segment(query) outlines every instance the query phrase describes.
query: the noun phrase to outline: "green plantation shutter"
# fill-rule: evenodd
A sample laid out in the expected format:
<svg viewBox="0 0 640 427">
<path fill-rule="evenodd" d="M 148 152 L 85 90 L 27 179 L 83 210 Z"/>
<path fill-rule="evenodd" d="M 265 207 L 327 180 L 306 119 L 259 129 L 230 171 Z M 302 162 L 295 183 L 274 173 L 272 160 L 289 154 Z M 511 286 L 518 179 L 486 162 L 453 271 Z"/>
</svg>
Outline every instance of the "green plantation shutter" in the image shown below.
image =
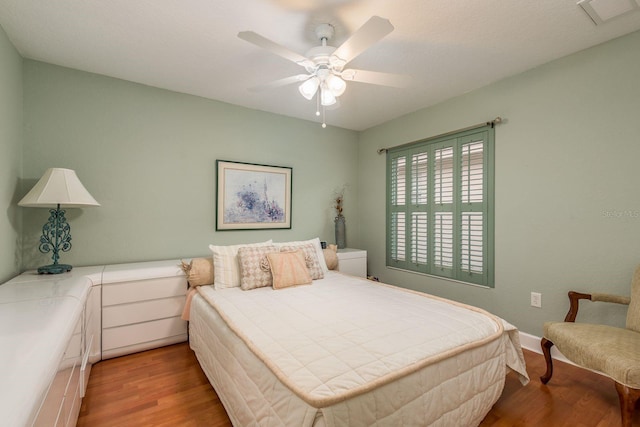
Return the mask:
<svg viewBox="0 0 640 427">
<path fill-rule="evenodd" d="M 405 153 L 400 152 L 393 156 L 389 156 L 387 169 L 389 170 L 388 189 L 389 198 L 388 209 L 388 222 L 387 226 L 388 234 L 388 245 L 387 264 L 399 267 L 405 267 L 406 257 L 407 209 L 406 202 L 406 189 L 407 181 L 406 177 L 407 157 Z"/>
<path fill-rule="evenodd" d="M 434 178 L 433 203 L 433 237 L 431 245 L 433 249 L 433 254 L 431 266 L 431 272 L 440 276 L 453 277 L 454 257 L 454 160 L 454 148 L 455 140 L 448 140 L 431 146 L 434 154 L 434 165 L 433 170 Z"/>
<path fill-rule="evenodd" d="M 483 273 L 484 269 L 485 248 L 484 221 L 486 217 L 485 208 L 484 160 L 484 154 L 485 140 L 475 135 L 468 138 L 461 138 L 461 148 L 460 211 L 460 230 L 461 234 L 460 251 L 460 268 L 462 273 L 467 274 L 471 277 Z"/>
<path fill-rule="evenodd" d="M 411 220 L 410 224 L 411 228 L 408 238 L 410 245 L 410 261 L 413 268 L 419 270 L 421 265 L 426 265 L 428 252 L 427 238 L 428 234 L 428 215 L 427 211 L 428 193 L 428 173 L 429 167 L 428 162 L 429 158 L 428 153 L 423 150 L 411 151 L 411 177 L 410 181 L 411 201 L 410 208 Z"/>
<path fill-rule="evenodd" d="M 493 287 L 493 129 L 488 126 L 435 139 L 415 143 L 391 150 L 387 153 L 387 202 L 387 265 L 395 267 Z"/>
</svg>

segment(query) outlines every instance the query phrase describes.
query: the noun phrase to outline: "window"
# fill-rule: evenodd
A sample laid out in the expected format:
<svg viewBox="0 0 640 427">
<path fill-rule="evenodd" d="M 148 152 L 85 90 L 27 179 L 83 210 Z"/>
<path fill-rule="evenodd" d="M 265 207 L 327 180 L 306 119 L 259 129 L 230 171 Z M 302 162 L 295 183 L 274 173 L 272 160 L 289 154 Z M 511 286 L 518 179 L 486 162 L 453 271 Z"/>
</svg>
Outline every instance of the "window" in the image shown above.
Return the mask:
<svg viewBox="0 0 640 427">
<path fill-rule="evenodd" d="M 387 153 L 387 266 L 493 287 L 493 158 L 494 130 L 490 125 L 389 149 Z"/>
</svg>

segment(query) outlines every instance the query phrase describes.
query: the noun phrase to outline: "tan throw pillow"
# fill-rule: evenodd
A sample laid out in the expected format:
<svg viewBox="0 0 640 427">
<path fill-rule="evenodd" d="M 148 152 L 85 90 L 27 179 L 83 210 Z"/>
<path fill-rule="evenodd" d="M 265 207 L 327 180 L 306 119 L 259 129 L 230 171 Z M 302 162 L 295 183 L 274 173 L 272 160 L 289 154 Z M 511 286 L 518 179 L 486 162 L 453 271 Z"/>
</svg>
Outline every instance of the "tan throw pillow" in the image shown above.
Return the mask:
<svg viewBox="0 0 640 427">
<path fill-rule="evenodd" d="M 271 253 L 279 251 L 275 246 L 246 246 L 238 249 L 238 257 L 240 268 L 240 285 L 243 290 L 249 290 L 261 287 L 272 286 L 272 276 L 266 255 Z"/>
<path fill-rule="evenodd" d="M 302 245 L 311 244 L 315 247 L 316 251 L 316 255 L 323 272 L 327 272 L 328 269 L 325 263 L 322 251 L 320 240 L 317 236 L 316 238 L 308 240 L 302 241 L 277 242 L 272 243 L 276 246 L 281 248 L 284 247 L 289 247 L 293 246 L 297 247 Z"/>
<path fill-rule="evenodd" d="M 317 255 L 316 249 L 314 245 L 310 243 L 306 244 L 291 246 L 280 246 L 281 251 L 286 252 L 290 252 L 299 250 L 302 251 L 306 264 L 312 279 L 315 280 L 324 278 L 324 272 L 319 262 Z"/>
<path fill-rule="evenodd" d="M 188 264 L 182 260 L 181 266 L 187 277 L 187 281 L 191 287 L 214 284 L 214 276 L 213 257 L 207 258 L 193 258 Z"/>
<path fill-rule="evenodd" d="M 323 253 L 327 266 L 329 270 L 336 270 L 338 267 L 337 249 L 337 245 L 331 244 L 325 249 L 323 249 Z"/>
<path fill-rule="evenodd" d="M 266 254 L 273 278 L 273 289 L 280 289 L 293 286 L 313 283 L 302 251 L 295 251 L 293 252 L 278 252 Z"/>
</svg>

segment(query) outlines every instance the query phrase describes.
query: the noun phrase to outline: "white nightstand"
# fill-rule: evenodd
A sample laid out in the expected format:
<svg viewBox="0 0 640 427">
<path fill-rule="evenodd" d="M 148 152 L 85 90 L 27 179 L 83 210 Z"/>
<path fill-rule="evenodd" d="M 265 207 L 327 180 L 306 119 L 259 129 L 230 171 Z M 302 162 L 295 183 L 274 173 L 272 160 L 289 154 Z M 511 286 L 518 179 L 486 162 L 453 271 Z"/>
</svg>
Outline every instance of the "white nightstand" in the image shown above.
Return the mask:
<svg viewBox="0 0 640 427">
<path fill-rule="evenodd" d="M 367 272 L 367 250 L 348 248 L 343 249 L 338 249 L 337 253 L 338 261 L 338 271 L 355 276 L 366 278 Z"/>
</svg>

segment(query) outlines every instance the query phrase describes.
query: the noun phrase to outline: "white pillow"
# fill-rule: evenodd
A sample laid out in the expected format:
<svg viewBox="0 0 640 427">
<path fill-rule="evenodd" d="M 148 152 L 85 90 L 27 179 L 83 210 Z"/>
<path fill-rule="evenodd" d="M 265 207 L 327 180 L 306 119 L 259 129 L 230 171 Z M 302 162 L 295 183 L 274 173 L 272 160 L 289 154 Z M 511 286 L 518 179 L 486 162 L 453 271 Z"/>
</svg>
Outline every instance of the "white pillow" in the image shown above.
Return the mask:
<svg viewBox="0 0 640 427">
<path fill-rule="evenodd" d="M 323 251 L 320 242 L 320 240 L 317 236 L 316 238 L 304 241 L 280 242 L 275 242 L 272 244 L 279 248 L 285 247 L 298 246 L 302 246 L 308 244 L 313 244 L 316 251 L 318 262 L 320 266 L 325 273 L 329 271 L 325 260 Z"/>
<path fill-rule="evenodd" d="M 240 269 L 238 257 L 238 248 L 246 246 L 265 246 L 273 244 L 271 239 L 264 242 L 249 244 L 229 245 L 225 246 L 211 245 L 209 247 L 213 253 L 214 273 L 214 288 L 218 290 L 226 288 L 239 287 L 241 282 L 240 277 Z"/>
</svg>

